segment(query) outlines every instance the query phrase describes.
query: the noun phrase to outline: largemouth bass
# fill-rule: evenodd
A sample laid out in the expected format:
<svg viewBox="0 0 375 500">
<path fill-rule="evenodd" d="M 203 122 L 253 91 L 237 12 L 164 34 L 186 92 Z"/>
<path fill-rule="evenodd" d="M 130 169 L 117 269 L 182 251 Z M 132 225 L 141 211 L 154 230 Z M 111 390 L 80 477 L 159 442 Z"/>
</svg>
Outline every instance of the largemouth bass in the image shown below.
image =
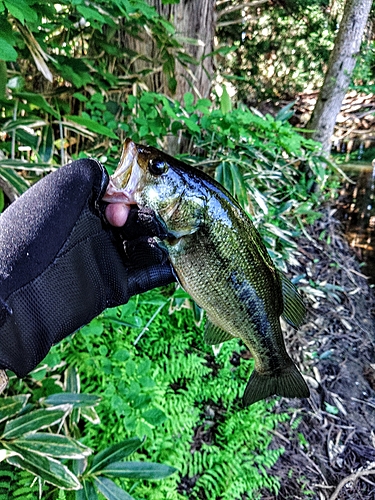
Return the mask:
<svg viewBox="0 0 375 500">
<path fill-rule="evenodd" d="M 230 194 L 216 181 L 204 173 L 153 148 L 135 144 L 132 140 L 127 140 L 117 169 L 110 180 L 104 200 L 110 203 L 134 204 L 152 209 L 169 236 L 163 243 L 167 248 L 170 261 L 181 285 L 206 312 L 205 341 L 212 345 L 239 337 L 249 349 L 255 361 L 255 366 L 244 393 L 243 404 L 248 405 L 272 395 L 303 398 L 309 396 L 309 390 L 302 376 L 286 351 L 280 323 L 281 314 L 291 324 L 296 327 L 302 322 L 305 312 L 302 300 L 292 283 L 276 269 L 270 258 L 258 232 L 249 218 Z"/>
</svg>

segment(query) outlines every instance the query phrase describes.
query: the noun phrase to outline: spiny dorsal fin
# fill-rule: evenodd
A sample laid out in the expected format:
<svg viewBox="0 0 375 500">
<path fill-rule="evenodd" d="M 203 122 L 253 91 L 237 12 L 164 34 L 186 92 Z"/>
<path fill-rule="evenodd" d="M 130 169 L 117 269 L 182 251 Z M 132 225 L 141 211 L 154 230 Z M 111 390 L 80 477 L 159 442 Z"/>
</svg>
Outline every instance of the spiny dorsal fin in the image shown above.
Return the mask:
<svg viewBox="0 0 375 500">
<path fill-rule="evenodd" d="M 234 336 L 215 325 L 211 321 L 207 319 L 205 326 L 204 339 L 206 344 L 210 345 L 214 345 L 219 344 L 225 342 L 234 338 Z"/>
<path fill-rule="evenodd" d="M 297 328 L 303 323 L 305 317 L 306 311 L 303 301 L 295 285 L 280 271 L 279 272 L 282 284 L 282 293 L 283 297 L 284 307 L 282 315 L 286 322 L 292 326 L 292 327 Z"/>
</svg>

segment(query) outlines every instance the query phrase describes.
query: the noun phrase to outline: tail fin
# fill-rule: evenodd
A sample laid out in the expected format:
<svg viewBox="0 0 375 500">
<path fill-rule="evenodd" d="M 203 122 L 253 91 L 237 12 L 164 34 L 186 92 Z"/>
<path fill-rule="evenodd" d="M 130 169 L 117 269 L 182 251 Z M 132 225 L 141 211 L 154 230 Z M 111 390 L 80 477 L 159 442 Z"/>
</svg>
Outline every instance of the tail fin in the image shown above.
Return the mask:
<svg viewBox="0 0 375 500">
<path fill-rule="evenodd" d="M 295 365 L 291 364 L 280 373 L 276 374 L 261 374 L 254 369 L 254 370 L 249 380 L 243 396 L 243 402 L 244 406 L 248 406 L 269 396 L 276 395 L 292 398 L 296 397 L 301 398 L 306 398 L 310 396 L 310 391 L 305 381 Z"/>
</svg>

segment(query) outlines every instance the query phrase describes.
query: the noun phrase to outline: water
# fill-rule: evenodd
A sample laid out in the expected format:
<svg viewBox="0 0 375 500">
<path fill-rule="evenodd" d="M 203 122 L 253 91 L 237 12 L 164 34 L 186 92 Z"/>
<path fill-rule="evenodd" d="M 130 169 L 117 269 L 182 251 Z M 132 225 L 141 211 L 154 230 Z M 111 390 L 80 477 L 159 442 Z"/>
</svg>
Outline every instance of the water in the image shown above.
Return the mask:
<svg viewBox="0 0 375 500">
<path fill-rule="evenodd" d="M 372 283 L 375 284 L 375 165 L 368 163 L 354 163 L 343 166 L 346 173 L 355 183 L 345 182 L 340 192 L 340 216 L 344 223 L 345 232 L 351 246 L 355 249 L 359 259 L 366 263 L 363 272 L 370 277 Z"/>
</svg>

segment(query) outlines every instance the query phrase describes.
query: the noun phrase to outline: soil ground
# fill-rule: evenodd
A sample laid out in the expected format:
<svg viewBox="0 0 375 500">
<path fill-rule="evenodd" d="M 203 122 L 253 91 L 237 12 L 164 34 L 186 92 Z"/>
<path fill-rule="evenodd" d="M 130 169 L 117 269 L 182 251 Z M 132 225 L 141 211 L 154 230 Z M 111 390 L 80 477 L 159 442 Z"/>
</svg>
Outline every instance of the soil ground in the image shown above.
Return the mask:
<svg viewBox="0 0 375 500">
<path fill-rule="evenodd" d="M 304 400 L 281 400 L 276 411 L 292 411 L 292 419 L 279 427 L 275 433 L 275 446 L 285 448 L 285 452 L 274 467 L 274 473 L 280 478 L 281 488 L 277 497 L 264 494 L 262 500 L 306 499 L 329 500 L 375 500 L 375 295 L 355 255 L 345 239 L 333 209 L 322 209 L 322 216 L 299 241 L 300 263 L 291 269 L 291 275 L 307 274 L 302 286 L 308 309 L 306 322 L 297 332 L 288 328 L 286 338 L 289 352 L 304 374 L 311 390 L 311 398 Z"/>
</svg>

